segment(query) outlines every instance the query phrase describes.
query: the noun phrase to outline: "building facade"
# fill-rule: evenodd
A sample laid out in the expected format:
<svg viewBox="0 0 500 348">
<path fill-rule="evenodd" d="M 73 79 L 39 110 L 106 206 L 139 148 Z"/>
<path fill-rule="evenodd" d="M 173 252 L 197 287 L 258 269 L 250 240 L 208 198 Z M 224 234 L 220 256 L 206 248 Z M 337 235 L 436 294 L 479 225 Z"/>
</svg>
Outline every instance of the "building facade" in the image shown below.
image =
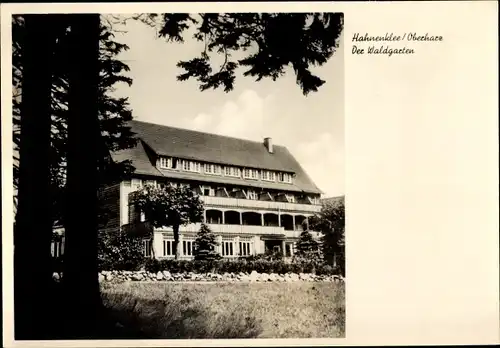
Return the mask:
<svg viewBox="0 0 500 348">
<path fill-rule="evenodd" d="M 131 178 L 107 187 L 101 191 L 102 202 L 111 213 L 105 229 L 117 229 L 139 225 L 144 218 L 133 205 L 133 193 L 145 185 L 187 185 L 199 195 L 204 204 L 204 221 L 218 238 L 218 252 L 225 258 L 262 254 L 270 251 L 279 252 L 288 257 L 293 256 L 295 244 L 300 234 L 307 225 L 308 217 L 320 211 L 321 192 L 291 154 L 285 147 L 274 145 L 270 137 L 258 142 L 136 121 L 131 121 L 130 126 L 139 140 L 134 148 L 112 154 L 115 161 L 130 160 L 135 170 Z M 154 239 L 143 240 L 145 256 L 153 255 L 158 258 L 174 257 L 172 228 L 167 227 L 154 229 Z M 194 241 L 201 223 L 180 226 L 180 258 L 189 259 L 193 257 Z"/>
</svg>

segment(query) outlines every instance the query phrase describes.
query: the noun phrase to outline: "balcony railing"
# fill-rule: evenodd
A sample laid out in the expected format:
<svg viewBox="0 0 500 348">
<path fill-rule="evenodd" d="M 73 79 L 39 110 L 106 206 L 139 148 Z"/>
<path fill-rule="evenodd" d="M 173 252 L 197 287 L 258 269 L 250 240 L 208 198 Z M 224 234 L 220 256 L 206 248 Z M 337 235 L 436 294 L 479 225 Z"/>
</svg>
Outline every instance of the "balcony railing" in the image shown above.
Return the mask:
<svg viewBox="0 0 500 348">
<path fill-rule="evenodd" d="M 285 230 L 283 227 L 273 226 L 264 226 L 242 225 L 218 224 L 207 224 L 214 233 L 217 234 L 221 233 L 226 234 L 237 234 L 260 235 L 285 235 Z M 182 234 L 184 232 L 197 233 L 200 229 L 201 224 L 197 223 L 198 224 L 192 224 L 185 226 L 181 226 L 179 230 Z M 168 228 L 157 229 L 154 231 L 163 232 L 173 232 L 172 227 L 166 227 Z"/>
<path fill-rule="evenodd" d="M 296 211 L 301 212 L 318 213 L 321 209 L 321 205 L 306 204 L 269 201 L 265 201 L 246 199 L 231 198 L 208 196 L 202 196 L 201 198 L 206 205 L 213 206 L 241 208 L 252 208 L 272 210 L 278 211 L 279 210 L 285 212 L 287 211 L 292 212 Z"/>
</svg>

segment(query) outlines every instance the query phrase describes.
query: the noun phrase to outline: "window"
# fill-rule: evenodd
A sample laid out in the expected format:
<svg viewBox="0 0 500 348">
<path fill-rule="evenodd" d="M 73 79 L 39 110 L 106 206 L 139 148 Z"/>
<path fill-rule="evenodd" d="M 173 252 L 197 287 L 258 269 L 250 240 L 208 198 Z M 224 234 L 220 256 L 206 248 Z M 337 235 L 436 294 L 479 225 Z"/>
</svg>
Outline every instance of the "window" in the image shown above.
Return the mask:
<svg viewBox="0 0 500 348">
<path fill-rule="evenodd" d="M 204 168 L 205 173 L 209 174 L 220 175 L 222 174 L 222 168 L 220 165 L 210 164 L 206 164 L 205 163 Z"/>
<path fill-rule="evenodd" d="M 131 183 L 133 188 L 136 189 L 138 189 L 142 187 L 142 180 L 140 179 L 132 179 Z"/>
<path fill-rule="evenodd" d="M 191 241 L 183 241 L 183 255 L 186 256 L 191 256 L 193 252 L 193 244 L 195 244 Z"/>
<path fill-rule="evenodd" d="M 257 200 L 258 199 L 258 195 L 256 191 L 250 190 L 248 190 L 247 193 L 247 199 Z"/>
<path fill-rule="evenodd" d="M 201 165 L 199 162 L 193 161 L 183 160 L 179 160 L 179 164 L 182 169 L 182 170 L 186 171 L 195 172 L 200 172 L 201 170 Z"/>
<path fill-rule="evenodd" d="M 131 185 L 131 181 L 129 180 L 124 180 L 123 183 L 124 187 L 130 187 Z"/>
<path fill-rule="evenodd" d="M 258 170 L 254 169 L 244 169 L 244 178 L 253 179 L 258 179 Z"/>
<path fill-rule="evenodd" d="M 202 194 L 205 196 L 215 196 L 215 189 L 212 188 L 208 186 L 203 186 L 202 189 Z"/>
<path fill-rule="evenodd" d="M 205 164 L 204 167 L 205 173 L 209 174 L 213 174 L 214 172 L 214 165 L 212 164 Z"/>
<path fill-rule="evenodd" d="M 239 242 L 240 251 L 240 255 L 243 256 L 247 256 L 251 255 L 251 242 Z"/>
<path fill-rule="evenodd" d="M 278 180 L 279 182 L 292 183 L 292 175 L 288 173 L 278 173 Z"/>
<path fill-rule="evenodd" d="M 166 169 L 170 169 L 173 168 L 173 161 L 171 157 L 160 157 L 160 168 Z"/>
<path fill-rule="evenodd" d="M 271 171 L 266 170 L 262 170 L 261 173 L 261 178 L 262 180 L 271 181 L 275 181 L 275 173 Z"/>
<path fill-rule="evenodd" d="M 163 256 L 174 256 L 175 254 L 174 246 L 174 242 L 171 240 L 163 240 Z"/>
<path fill-rule="evenodd" d="M 222 256 L 234 256 L 233 243 L 232 241 L 223 241 L 221 245 Z"/>
<path fill-rule="evenodd" d="M 288 200 L 290 203 L 294 203 L 296 202 L 295 197 L 294 195 L 287 195 Z"/>
<path fill-rule="evenodd" d="M 53 257 L 58 257 L 62 256 L 63 252 L 63 244 L 62 240 L 57 240 L 59 241 L 53 241 L 51 244 L 51 253 Z"/>
<path fill-rule="evenodd" d="M 241 176 L 241 173 L 240 168 L 228 166 L 226 166 L 225 169 L 225 174 L 226 176 L 239 177 Z"/>
<path fill-rule="evenodd" d="M 143 240 L 143 252 L 145 257 L 151 257 L 151 240 L 149 239 L 145 240 Z"/>
</svg>

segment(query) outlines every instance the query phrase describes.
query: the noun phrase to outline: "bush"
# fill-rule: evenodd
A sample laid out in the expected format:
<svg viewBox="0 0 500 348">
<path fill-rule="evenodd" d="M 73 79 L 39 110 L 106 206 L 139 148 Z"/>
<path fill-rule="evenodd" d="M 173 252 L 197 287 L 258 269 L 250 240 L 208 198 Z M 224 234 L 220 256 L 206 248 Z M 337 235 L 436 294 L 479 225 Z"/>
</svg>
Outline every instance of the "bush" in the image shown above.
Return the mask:
<svg viewBox="0 0 500 348">
<path fill-rule="evenodd" d="M 165 270 L 174 273 L 192 272 L 197 273 L 215 273 L 219 274 L 230 273 L 250 273 L 253 271 L 260 273 L 275 273 L 279 274 L 292 273 L 315 273 L 319 275 L 323 275 L 340 274 L 340 269 L 319 262 L 297 258 L 291 263 L 287 263 L 282 260 L 276 260 L 272 261 L 261 258 L 253 259 L 248 258 L 246 259 L 224 260 L 213 260 L 209 261 L 193 260 L 183 260 L 165 259 L 161 260 L 153 259 L 146 259 L 144 262 L 144 267 L 146 271 L 154 273 Z"/>
<path fill-rule="evenodd" d="M 202 224 L 200 229 L 197 234 L 196 239 L 194 243 L 194 259 L 202 261 L 211 261 L 220 259 L 222 257 L 220 255 L 215 249 L 218 244 L 216 240 L 216 237 L 211 230 L 206 224 Z"/>
<path fill-rule="evenodd" d="M 107 231 L 99 230 L 98 247 L 98 266 L 99 270 L 138 270 L 144 262 L 142 239 L 135 237 L 135 238 L 128 235 L 123 231 Z"/>
</svg>

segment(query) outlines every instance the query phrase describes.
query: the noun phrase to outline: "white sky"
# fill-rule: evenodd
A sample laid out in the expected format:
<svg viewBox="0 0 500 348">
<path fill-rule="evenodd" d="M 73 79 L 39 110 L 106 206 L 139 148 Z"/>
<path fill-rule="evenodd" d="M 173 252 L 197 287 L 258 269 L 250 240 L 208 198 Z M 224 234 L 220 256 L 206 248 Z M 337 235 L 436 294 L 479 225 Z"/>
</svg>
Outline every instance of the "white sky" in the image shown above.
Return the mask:
<svg viewBox="0 0 500 348">
<path fill-rule="evenodd" d="M 128 32 L 116 34 L 116 40 L 129 46 L 129 50 L 118 57 L 130 66 L 129 76 L 133 78 L 133 87 L 123 86 L 118 87 L 116 93 L 128 97 L 135 119 L 154 123 L 203 131 L 258 141 L 262 141 L 264 137 L 272 137 L 274 144 L 287 146 L 326 197 L 344 195 L 344 168 L 345 164 L 344 131 L 344 63 L 343 40 L 339 41 L 341 46 L 327 64 L 314 71 L 327 82 L 317 91 L 304 96 L 296 83 L 293 71 L 276 81 L 268 80 L 255 81 L 237 74 L 234 91 L 226 93 L 222 90 L 209 90 L 201 92 L 196 81 L 177 82 L 176 77 L 181 71 L 175 64 L 180 60 L 187 60 L 198 56 L 201 51 L 199 43 L 185 36 L 185 43 L 168 43 L 163 39 L 156 38 L 155 30 L 139 22 L 129 21 L 125 28 Z"/>
</svg>

